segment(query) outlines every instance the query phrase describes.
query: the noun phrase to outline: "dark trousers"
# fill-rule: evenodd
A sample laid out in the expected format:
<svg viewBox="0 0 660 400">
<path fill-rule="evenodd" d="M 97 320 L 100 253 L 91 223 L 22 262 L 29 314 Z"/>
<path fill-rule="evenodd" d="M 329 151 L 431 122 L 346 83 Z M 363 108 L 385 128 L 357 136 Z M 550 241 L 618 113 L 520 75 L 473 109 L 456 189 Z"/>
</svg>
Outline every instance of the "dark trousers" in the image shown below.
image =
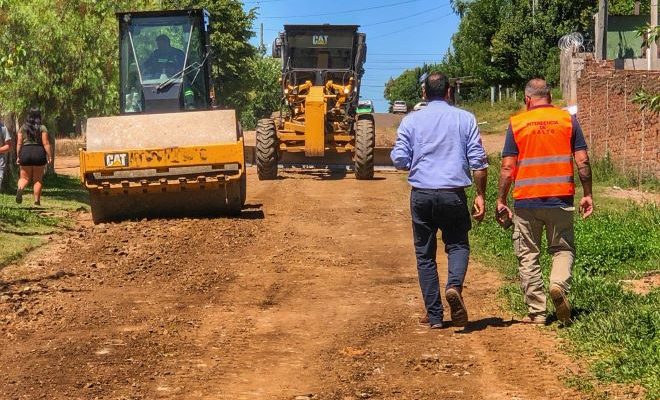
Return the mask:
<svg viewBox="0 0 660 400">
<path fill-rule="evenodd" d="M 420 285 L 430 323 L 434 324 L 443 321 L 443 308 L 440 295 L 436 260 L 437 242 L 437 232 L 440 228 L 448 259 L 448 275 L 447 288 L 453 287 L 461 289 L 465 278 L 470 252 L 468 233 L 471 228 L 471 222 L 467 204 L 467 198 L 464 190 L 446 190 L 442 189 L 434 190 L 413 188 L 411 195 L 411 209 L 417 266 Z"/>
</svg>

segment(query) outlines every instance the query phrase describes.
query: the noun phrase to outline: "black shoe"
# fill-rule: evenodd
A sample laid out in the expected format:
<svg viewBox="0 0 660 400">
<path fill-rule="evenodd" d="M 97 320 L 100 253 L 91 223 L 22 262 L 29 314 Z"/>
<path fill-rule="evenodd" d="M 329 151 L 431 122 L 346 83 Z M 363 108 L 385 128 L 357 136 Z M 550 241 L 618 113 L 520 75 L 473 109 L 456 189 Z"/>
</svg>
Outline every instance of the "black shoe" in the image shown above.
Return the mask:
<svg viewBox="0 0 660 400">
<path fill-rule="evenodd" d="M 41 206 L 41 205 L 40 201 L 35 201 L 34 204 L 36 206 Z"/>
<path fill-rule="evenodd" d="M 20 204 L 22 203 L 23 193 L 23 189 L 17 189 L 16 198 L 16 203 Z"/>
<path fill-rule="evenodd" d="M 448 288 L 445 293 L 446 298 L 451 310 L 451 317 L 453 325 L 459 327 L 466 327 L 468 320 L 468 313 L 463 301 L 462 297 L 459 291 L 455 288 Z"/>
</svg>

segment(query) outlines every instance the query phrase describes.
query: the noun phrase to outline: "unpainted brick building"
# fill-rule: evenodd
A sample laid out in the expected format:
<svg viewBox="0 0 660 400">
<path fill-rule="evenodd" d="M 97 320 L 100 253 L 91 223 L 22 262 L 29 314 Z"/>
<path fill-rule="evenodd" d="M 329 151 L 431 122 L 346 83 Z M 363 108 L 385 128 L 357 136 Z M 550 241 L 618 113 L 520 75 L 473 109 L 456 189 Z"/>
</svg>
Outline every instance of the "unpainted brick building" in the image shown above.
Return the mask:
<svg viewBox="0 0 660 400">
<path fill-rule="evenodd" d="M 614 61 L 598 61 L 587 59 L 577 81 L 577 95 L 578 117 L 590 147 L 592 158 L 599 159 L 609 155 L 613 162 L 620 172 L 641 179 L 648 177 L 660 178 L 660 138 L 659 133 L 660 127 L 658 115 L 650 111 L 641 111 L 639 105 L 631 101 L 635 93 L 642 89 L 650 93 L 660 93 L 660 71 L 639 71 L 615 69 Z"/>
</svg>

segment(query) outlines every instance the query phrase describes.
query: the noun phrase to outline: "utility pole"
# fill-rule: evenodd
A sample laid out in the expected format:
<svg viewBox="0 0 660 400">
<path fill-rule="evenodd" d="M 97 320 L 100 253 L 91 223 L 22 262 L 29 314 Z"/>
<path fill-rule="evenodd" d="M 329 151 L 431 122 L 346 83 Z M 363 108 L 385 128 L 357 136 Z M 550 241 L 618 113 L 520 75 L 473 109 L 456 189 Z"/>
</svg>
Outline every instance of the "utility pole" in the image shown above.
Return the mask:
<svg viewBox="0 0 660 400">
<path fill-rule="evenodd" d="M 260 43 L 259 50 L 263 57 L 266 53 L 266 48 L 264 44 L 264 27 L 262 22 L 260 25 Z"/>
<path fill-rule="evenodd" d="M 657 37 L 653 41 L 649 43 L 650 56 L 649 63 L 651 70 L 658 70 L 658 52 Z M 649 37 L 653 36 L 657 29 L 658 21 L 658 0 L 651 0 L 651 21 L 650 28 Z"/>
<path fill-rule="evenodd" d="M 595 37 L 596 41 L 595 56 L 596 60 L 601 61 L 607 59 L 607 40 L 608 18 L 608 0 L 599 0 L 599 8 L 598 13 L 596 17 Z"/>
</svg>

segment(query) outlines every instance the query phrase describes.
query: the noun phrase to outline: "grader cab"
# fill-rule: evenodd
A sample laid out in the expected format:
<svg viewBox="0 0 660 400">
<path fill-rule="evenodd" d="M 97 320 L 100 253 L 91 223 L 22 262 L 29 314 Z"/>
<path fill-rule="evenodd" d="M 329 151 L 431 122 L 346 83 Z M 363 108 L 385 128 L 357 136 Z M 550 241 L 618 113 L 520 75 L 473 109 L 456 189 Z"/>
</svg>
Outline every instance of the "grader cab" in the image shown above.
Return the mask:
<svg viewBox="0 0 660 400">
<path fill-rule="evenodd" d="M 234 110 L 215 110 L 211 77 L 209 33 L 211 15 L 205 10 L 194 10 L 118 13 L 120 40 L 120 116 L 90 118 L 87 123 L 86 146 L 80 153 L 81 180 L 90 193 L 90 205 L 94 222 L 131 218 L 166 216 L 186 216 L 240 213 L 245 200 L 246 184 L 243 136 Z"/>
<path fill-rule="evenodd" d="M 350 25 L 286 25 L 273 44 L 273 56 L 282 59 L 282 75 L 281 80 L 283 101 L 282 110 L 273 118 L 259 120 L 256 133 L 256 160 L 258 175 L 261 180 L 276 179 L 279 163 L 310 165 L 322 167 L 352 164 L 357 179 L 372 179 L 374 171 L 375 126 L 372 113 L 356 113 L 359 100 L 361 78 L 364 72 L 363 66 L 366 60 L 366 35 L 358 32 L 358 26 Z"/>
</svg>

